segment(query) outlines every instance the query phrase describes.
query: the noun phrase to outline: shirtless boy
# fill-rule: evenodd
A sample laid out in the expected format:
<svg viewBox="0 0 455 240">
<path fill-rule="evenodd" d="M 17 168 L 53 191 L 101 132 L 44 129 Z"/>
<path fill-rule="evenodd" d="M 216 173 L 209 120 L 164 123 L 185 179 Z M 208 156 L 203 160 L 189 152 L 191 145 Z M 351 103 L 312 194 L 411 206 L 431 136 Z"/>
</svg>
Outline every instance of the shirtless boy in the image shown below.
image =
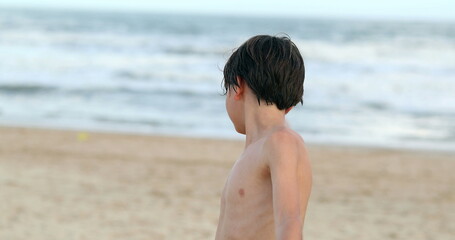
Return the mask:
<svg viewBox="0 0 455 240">
<path fill-rule="evenodd" d="M 312 172 L 303 139 L 286 124 L 285 115 L 297 104 L 302 102 L 304 77 L 305 73 L 303 60 L 297 48 L 289 38 L 260 35 L 249 39 L 232 54 L 224 68 L 224 85 L 226 92 L 226 110 L 237 132 L 246 135 L 244 152 L 235 163 L 227 179 L 222 195 L 219 221 L 215 240 L 240 239 L 238 240 L 267 240 L 272 239 L 301 240 L 303 236 L 303 224 L 312 183 Z"/>
</svg>

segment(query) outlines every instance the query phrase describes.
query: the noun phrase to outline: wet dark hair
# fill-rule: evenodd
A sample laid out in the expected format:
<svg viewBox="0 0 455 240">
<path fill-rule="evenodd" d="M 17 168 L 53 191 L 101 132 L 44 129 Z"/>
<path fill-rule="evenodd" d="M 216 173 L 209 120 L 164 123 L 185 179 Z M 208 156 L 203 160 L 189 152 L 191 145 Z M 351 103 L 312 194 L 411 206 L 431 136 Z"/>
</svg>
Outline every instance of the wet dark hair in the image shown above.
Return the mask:
<svg viewBox="0 0 455 240">
<path fill-rule="evenodd" d="M 233 53 L 228 60 L 223 70 L 224 80 L 225 95 L 231 87 L 235 92 L 235 87 L 238 87 L 237 76 L 243 79 L 256 95 L 259 103 L 261 99 L 265 101 L 267 105 L 275 104 L 279 110 L 283 110 L 294 106 L 299 103 L 303 103 L 303 96 L 304 90 L 303 86 L 305 75 L 304 61 L 297 47 L 287 36 L 279 37 L 264 35 L 259 35 L 251 38 L 244 43 L 237 49 Z"/>
</svg>

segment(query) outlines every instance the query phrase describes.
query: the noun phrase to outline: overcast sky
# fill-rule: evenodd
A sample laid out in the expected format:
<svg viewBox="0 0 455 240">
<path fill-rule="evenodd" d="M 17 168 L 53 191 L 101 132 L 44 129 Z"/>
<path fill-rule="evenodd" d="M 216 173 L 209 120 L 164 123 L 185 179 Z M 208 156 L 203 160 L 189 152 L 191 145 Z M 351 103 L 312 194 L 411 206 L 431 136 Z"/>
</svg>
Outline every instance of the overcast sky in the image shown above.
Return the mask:
<svg viewBox="0 0 455 240">
<path fill-rule="evenodd" d="M 307 17 L 336 17 L 359 18 L 393 19 L 414 20 L 448 20 L 455 21 L 455 0 L 382 0 L 378 1 L 352 0 L 315 0 L 311 1 L 297 0 L 283 0 L 267 3 L 263 0 L 156 0 L 35 0 L 0 0 L 0 7 L 27 7 L 79 9 L 106 10 L 133 10 L 157 12 L 199 13 L 218 14 L 253 15 L 278 16 Z"/>
</svg>

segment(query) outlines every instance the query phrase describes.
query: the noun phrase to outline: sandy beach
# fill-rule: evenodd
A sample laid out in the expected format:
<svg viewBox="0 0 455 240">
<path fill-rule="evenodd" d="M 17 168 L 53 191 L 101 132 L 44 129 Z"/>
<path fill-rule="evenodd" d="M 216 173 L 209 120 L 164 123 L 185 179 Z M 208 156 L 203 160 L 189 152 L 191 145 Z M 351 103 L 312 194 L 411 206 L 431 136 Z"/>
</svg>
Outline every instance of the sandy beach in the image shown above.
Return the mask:
<svg viewBox="0 0 455 240">
<path fill-rule="evenodd" d="M 243 147 L 243 143 L 239 141 L 183 138 L 52 130 L 0 127 L 0 240 L 96 239 L 100 240 L 133 239 L 213 239 L 219 214 L 219 199 L 222 187 L 230 169 Z M 355 147 L 309 145 L 314 183 L 304 229 L 305 240 L 365 239 L 372 240 L 378 239 L 449 240 L 455 236 L 455 153 Z"/>
</svg>

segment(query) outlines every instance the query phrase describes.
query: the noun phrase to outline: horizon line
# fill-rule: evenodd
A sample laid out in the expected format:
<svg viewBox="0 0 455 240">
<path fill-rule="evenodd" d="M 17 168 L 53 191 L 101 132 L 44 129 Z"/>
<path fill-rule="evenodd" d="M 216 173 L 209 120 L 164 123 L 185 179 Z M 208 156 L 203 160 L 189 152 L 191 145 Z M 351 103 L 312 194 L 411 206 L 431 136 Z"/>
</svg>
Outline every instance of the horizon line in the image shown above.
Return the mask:
<svg viewBox="0 0 455 240">
<path fill-rule="evenodd" d="M 213 11 L 187 11 L 177 10 L 171 11 L 167 9 L 156 10 L 148 9 L 126 8 L 122 9 L 116 8 L 102 8 L 82 7 L 44 6 L 28 6 L 6 5 L 0 4 L 0 10 L 22 10 L 29 11 L 27 10 L 48 11 L 65 11 L 88 12 L 125 13 L 123 14 L 134 13 L 144 14 L 151 13 L 149 14 L 190 15 L 227 17 L 246 18 L 258 18 L 281 19 L 316 19 L 339 20 L 344 20 L 348 21 L 353 20 L 361 20 L 387 22 L 415 22 L 442 23 L 440 22 L 449 23 L 455 23 L 455 18 L 435 18 L 423 17 L 381 16 L 353 15 L 336 15 L 314 14 L 304 14 L 300 15 L 292 14 L 276 14 L 262 13 L 250 14 L 239 12 L 241 13 L 236 13 Z"/>
</svg>

